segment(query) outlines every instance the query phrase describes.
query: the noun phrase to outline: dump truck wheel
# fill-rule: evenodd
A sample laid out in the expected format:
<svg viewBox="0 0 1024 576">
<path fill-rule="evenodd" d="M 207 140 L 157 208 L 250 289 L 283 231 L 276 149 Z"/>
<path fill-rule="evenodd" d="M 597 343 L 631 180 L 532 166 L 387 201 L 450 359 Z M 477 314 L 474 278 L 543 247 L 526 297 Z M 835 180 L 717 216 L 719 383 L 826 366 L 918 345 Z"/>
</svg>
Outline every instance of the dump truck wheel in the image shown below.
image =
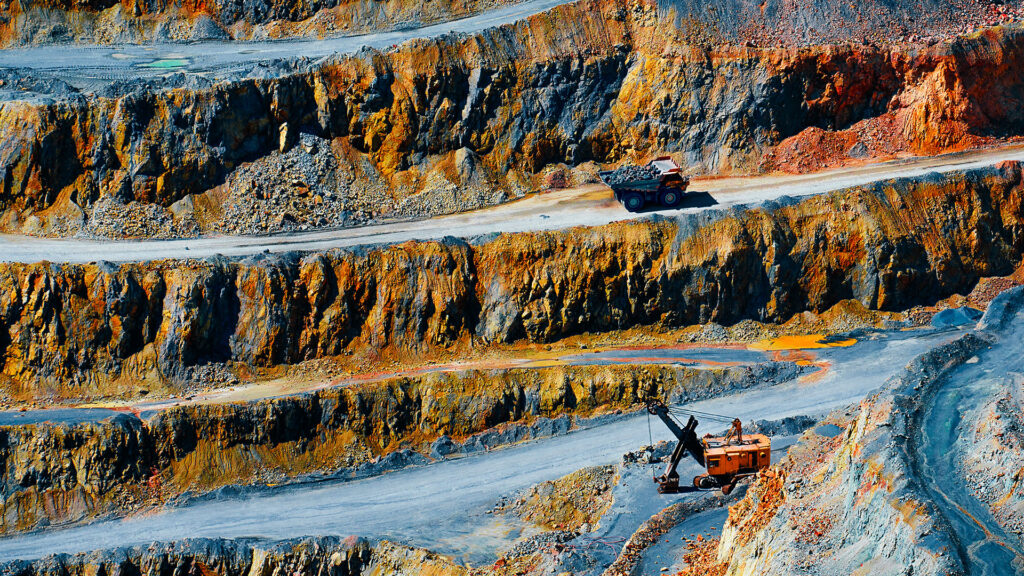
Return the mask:
<svg viewBox="0 0 1024 576">
<path fill-rule="evenodd" d="M 669 189 L 661 192 L 659 200 L 664 207 L 673 208 L 679 205 L 682 199 L 682 195 L 677 189 Z"/>
<path fill-rule="evenodd" d="M 644 204 L 644 198 L 640 193 L 634 192 L 627 192 L 622 197 L 622 202 L 626 209 L 632 212 L 640 211 Z"/>
</svg>

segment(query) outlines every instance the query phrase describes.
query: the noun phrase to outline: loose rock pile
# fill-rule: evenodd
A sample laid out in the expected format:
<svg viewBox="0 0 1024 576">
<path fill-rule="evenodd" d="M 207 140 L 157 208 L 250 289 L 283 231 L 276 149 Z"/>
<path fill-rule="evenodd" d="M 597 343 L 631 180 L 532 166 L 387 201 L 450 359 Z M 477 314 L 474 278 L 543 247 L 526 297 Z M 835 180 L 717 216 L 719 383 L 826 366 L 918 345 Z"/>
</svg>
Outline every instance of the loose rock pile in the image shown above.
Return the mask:
<svg viewBox="0 0 1024 576">
<path fill-rule="evenodd" d="M 655 167 L 651 165 L 642 166 L 630 165 L 625 165 L 603 176 L 604 181 L 610 185 L 614 185 L 625 184 L 631 182 L 657 179 L 660 175 L 660 171 Z"/>
<path fill-rule="evenodd" d="M 213 228 L 223 232 L 248 234 L 335 227 L 364 223 L 375 215 L 374 210 L 385 210 L 394 203 L 382 186 L 374 186 L 368 182 L 360 182 L 363 193 L 356 195 L 350 192 L 357 179 L 350 169 L 342 169 L 332 151 L 329 141 L 302 133 L 299 143 L 284 154 L 271 154 L 236 171 L 226 185 L 228 195 L 222 219 L 212 224 Z"/>
<path fill-rule="evenodd" d="M 616 466 L 599 466 L 585 468 L 553 481 L 542 482 L 517 498 L 503 498 L 496 508 L 499 512 L 511 513 L 524 519 L 549 528 L 579 532 L 596 524 L 611 503 L 611 489 L 616 480 Z"/>
</svg>

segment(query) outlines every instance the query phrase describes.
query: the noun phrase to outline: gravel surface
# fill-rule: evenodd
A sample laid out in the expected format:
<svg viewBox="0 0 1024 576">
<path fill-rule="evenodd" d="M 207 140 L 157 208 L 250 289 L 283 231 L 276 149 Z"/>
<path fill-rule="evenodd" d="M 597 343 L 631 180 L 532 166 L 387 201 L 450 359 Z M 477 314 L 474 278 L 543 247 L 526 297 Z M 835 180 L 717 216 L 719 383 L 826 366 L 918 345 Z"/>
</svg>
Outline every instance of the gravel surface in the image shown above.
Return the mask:
<svg viewBox="0 0 1024 576">
<path fill-rule="evenodd" d="M 318 40 L 297 39 L 268 42 L 251 41 L 243 42 L 206 41 L 183 44 L 170 42 L 136 45 L 101 46 L 97 45 L 50 45 L 25 48 L 0 50 L 0 69 L 19 69 L 15 77 L 27 77 L 32 71 L 63 92 L 69 85 L 84 91 L 99 91 L 126 81 L 141 79 L 161 83 L 183 81 L 173 73 L 202 74 L 203 81 L 209 82 L 265 74 L 267 68 L 256 65 L 282 59 L 308 63 L 337 54 L 354 53 L 365 47 L 385 49 L 412 39 L 438 37 L 452 32 L 471 33 L 519 20 L 568 2 L 568 0 L 528 0 L 521 3 L 505 6 L 463 19 L 424 27 L 354 36 L 344 36 Z M 160 61 L 181 62 L 173 68 L 146 65 Z M 13 95 L 0 84 L 0 99 Z M 49 88 L 43 81 L 33 81 L 36 89 Z M 12 91 L 14 97 L 23 98 L 25 93 Z"/>
</svg>

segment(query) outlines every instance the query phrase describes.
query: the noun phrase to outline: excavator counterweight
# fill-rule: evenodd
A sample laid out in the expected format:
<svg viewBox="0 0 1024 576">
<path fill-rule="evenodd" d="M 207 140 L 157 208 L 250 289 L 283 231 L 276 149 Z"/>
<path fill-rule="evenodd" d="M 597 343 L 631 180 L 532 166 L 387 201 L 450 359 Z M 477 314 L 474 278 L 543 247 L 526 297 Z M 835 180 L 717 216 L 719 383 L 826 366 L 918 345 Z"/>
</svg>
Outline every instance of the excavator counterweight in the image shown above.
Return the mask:
<svg viewBox="0 0 1024 576">
<path fill-rule="evenodd" d="M 720 488 L 724 494 L 729 494 L 740 479 L 753 475 L 769 466 L 771 452 L 770 439 L 762 434 L 743 434 L 741 422 L 737 419 L 733 419 L 728 433 L 723 437 L 706 436 L 698 438 L 696 432 L 698 420 L 690 413 L 687 423 L 681 426 L 664 403 L 656 399 L 647 403 L 648 412 L 659 417 L 676 437 L 678 441 L 662 475 L 655 478 L 661 493 L 675 493 L 679 491 L 679 476 L 677 470 L 680 461 L 687 453 L 701 466 L 705 468 L 705 473 L 693 478 L 693 487 L 700 489 Z"/>
</svg>

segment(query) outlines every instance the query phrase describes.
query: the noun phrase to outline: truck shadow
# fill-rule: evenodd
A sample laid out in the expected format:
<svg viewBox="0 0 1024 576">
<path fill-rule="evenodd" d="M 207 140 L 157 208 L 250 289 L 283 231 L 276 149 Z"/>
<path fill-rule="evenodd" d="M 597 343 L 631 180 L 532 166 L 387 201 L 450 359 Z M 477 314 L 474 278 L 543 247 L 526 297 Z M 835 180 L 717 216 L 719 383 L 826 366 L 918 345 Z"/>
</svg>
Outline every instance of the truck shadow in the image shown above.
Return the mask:
<svg viewBox="0 0 1024 576">
<path fill-rule="evenodd" d="M 719 204 L 708 192 L 702 191 L 692 191 L 684 194 L 680 204 L 674 208 L 666 208 L 656 203 L 647 205 L 636 213 L 644 213 L 669 210 L 673 209 L 677 210 L 689 208 L 705 208 Z"/>
</svg>

